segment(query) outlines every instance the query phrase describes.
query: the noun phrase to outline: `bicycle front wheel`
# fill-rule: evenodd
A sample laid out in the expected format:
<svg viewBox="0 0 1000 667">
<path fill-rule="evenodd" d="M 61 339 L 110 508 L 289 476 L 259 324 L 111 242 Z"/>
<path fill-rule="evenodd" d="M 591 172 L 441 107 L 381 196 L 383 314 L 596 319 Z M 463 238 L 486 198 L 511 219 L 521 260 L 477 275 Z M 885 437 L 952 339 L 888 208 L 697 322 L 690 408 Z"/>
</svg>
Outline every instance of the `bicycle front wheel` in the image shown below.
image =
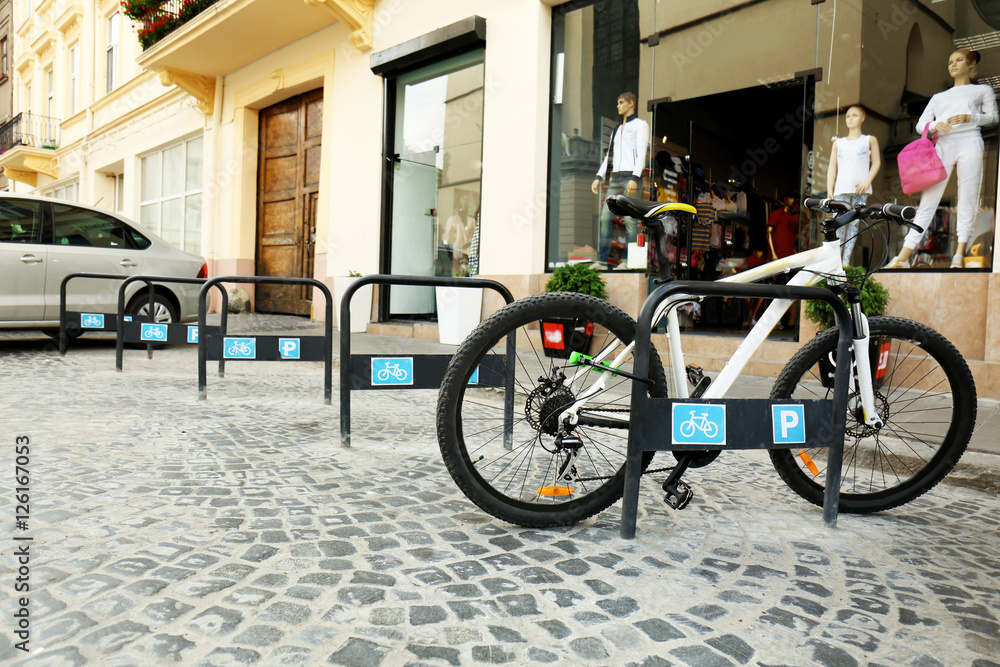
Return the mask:
<svg viewBox="0 0 1000 667">
<path fill-rule="evenodd" d="M 869 513 L 890 509 L 910 501 L 932 488 L 953 468 L 968 445 L 975 424 L 977 404 L 973 377 L 964 359 L 948 340 L 925 325 L 899 318 L 873 317 L 869 321 L 876 409 L 884 424 L 879 429 L 865 425 L 859 397 L 853 385 L 849 396 L 842 470 L 840 512 Z M 819 334 L 792 358 L 776 381 L 771 398 L 833 398 L 833 376 L 839 328 Z M 822 448 L 801 450 L 770 450 L 771 459 L 779 475 L 795 492 L 811 502 L 822 506 L 828 449 Z"/>
<path fill-rule="evenodd" d="M 528 527 L 548 527 L 572 524 L 606 509 L 623 495 L 632 381 L 614 374 L 568 363 L 569 347 L 590 337 L 589 352 L 594 355 L 608 350 L 607 362 L 613 361 L 634 338 L 636 325 L 628 315 L 605 301 L 580 294 L 548 292 L 511 303 L 480 324 L 458 350 L 448 367 L 439 396 L 436 425 L 443 460 L 459 488 L 481 509 L 502 520 Z M 648 370 L 634 372 L 631 351 L 619 369 L 653 379 L 650 396 L 666 397 L 666 382 L 660 359 L 653 348 Z M 605 386 L 587 400 L 578 413 L 580 421 L 566 434 L 559 415 L 602 380 Z M 517 336 L 517 350 L 511 359 L 506 356 L 507 336 Z M 513 379 L 513 393 L 504 389 L 507 378 Z M 654 454 L 648 451 L 643 460 L 644 470 Z"/>
</svg>

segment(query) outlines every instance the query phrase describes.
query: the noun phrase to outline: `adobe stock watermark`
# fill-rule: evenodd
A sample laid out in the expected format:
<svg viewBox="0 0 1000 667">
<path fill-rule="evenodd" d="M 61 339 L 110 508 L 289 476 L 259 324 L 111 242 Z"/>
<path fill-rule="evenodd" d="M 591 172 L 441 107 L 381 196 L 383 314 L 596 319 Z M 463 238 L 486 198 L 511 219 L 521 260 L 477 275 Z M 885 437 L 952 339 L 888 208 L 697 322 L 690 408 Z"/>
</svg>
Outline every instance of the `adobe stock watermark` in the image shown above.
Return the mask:
<svg viewBox="0 0 1000 667">
<path fill-rule="evenodd" d="M 689 35 L 678 44 L 673 47 L 671 56 L 677 70 L 682 72 L 704 54 L 723 34 L 726 26 L 731 25 L 736 19 L 735 13 L 730 11 L 722 14 L 717 18 L 706 22 L 701 29 L 694 33 Z"/>
</svg>

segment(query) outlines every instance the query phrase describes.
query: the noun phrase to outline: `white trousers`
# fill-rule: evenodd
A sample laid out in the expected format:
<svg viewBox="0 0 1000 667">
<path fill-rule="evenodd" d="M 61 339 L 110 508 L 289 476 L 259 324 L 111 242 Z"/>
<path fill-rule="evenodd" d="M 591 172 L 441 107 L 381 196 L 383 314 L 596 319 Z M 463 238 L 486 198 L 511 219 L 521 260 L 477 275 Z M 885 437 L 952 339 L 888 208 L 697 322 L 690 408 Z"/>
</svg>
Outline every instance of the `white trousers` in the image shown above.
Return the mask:
<svg viewBox="0 0 1000 667">
<path fill-rule="evenodd" d="M 912 250 L 921 245 L 928 232 L 939 203 L 953 171 L 957 171 L 957 221 L 955 226 L 959 243 L 967 243 L 970 239 L 979 205 L 983 171 L 984 143 L 978 130 L 951 135 L 940 135 L 936 144 L 936 149 L 948 175 L 946 179 L 922 192 L 914 223 L 925 230 L 922 234 L 911 229 L 905 237 L 904 246 Z"/>
</svg>

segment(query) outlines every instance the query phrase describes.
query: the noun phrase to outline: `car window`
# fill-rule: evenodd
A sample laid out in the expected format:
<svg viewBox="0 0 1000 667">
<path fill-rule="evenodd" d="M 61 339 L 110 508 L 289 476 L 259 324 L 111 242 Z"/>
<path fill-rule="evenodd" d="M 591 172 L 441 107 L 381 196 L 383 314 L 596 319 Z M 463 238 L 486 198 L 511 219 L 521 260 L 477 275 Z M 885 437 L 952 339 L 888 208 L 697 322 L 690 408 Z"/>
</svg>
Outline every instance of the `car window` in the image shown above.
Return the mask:
<svg viewBox="0 0 1000 667">
<path fill-rule="evenodd" d="M 41 203 L 11 199 L 0 200 L 0 242 L 11 243 L 39 243 L 39 234 L 41 226 Z"/>
<path fill-rule="evenodd" d="M 136 230 L 126 225 L 125 226 L 126 232 L 130 237 L 135 248 L 140 249 L 144 249 L 150 246 L 152 242 Z"/>
<path fill-rule="evenodd" d="M 111 216 L 67 205 L 53 204 L 55 239 L 54 244 L 60 245 L 105 248 L 120 248 L 125 249 L 133 247 L 128 239 L 124 226 L 116 219 Z"/>
</svg>

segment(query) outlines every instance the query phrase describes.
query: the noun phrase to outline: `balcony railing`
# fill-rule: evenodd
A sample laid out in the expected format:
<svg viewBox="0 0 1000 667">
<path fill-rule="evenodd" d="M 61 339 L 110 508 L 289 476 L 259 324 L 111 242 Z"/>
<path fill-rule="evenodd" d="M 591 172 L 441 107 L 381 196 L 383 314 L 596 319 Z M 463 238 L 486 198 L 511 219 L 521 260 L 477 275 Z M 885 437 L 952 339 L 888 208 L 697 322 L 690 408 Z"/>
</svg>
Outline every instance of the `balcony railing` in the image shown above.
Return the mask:
<svg viewBox="0 0 1000 667">
<path fill-rule="evenodd" d="M 60 119 L 28 113 L 19 113 L 0 127 L 0 155 L 14 147 L 20 145 L 42 148 L 59 148 Z"/>
<path fill-rule="evenodd" d="M 191 20 L 218 0 L 124 0 L 125 15 L 138 21 L 141 25 L 138 34 L 140 44 L 145 51 Z"/>
</svg>

